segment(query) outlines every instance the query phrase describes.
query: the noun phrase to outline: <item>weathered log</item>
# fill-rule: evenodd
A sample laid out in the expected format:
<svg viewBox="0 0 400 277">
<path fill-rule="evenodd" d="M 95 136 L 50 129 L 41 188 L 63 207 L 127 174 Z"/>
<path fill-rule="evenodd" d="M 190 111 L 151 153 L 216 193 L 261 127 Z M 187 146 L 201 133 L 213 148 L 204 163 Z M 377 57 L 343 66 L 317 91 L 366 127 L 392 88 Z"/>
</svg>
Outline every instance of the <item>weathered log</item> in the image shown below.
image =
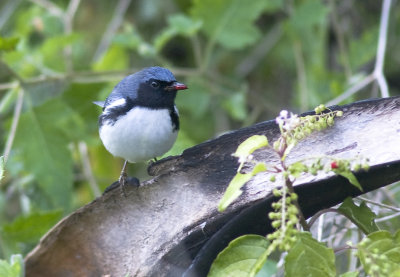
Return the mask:
<svg viewBox="0 0 400 277">
<path fill-rule="evenodd" d="M 217 204 L 238 166 L 237 159 L 231 156 L 241 142 L 253 134 L 264 134 L 273 142 L 280 134 L 274 121 L 268 121 L 229 133 L 186 150 L 179 156 L 167 158 L 152 165 L 148 172 L 155 177 L 141 184 L 140 188 L 129 188 L 125 198 L 117 188 L 102 196 L 63 219 L 43 237 L 38 245 L 26 258 L 26 276 L 99 276 L 104 275 L 123 276 L 180 276 L 185 272 L 186 276 L 204 276 L 217 253 L 235 237 L 248 233 L 266 234 L 271 230 L 267 216 L 273 198 L 270 192 L 277 184 L 268 182 L 268 173 L 259 174 L 244 187 L 244 194 L 224 213 L 217 212 Z M 299 143 L 288 158 L 288 163 L 309 157 L 328 155 L 340 158 L 350 158 L 359 155 L 370 159 L 371 170 L 356 174 L 364 189 L 363 193 L 351 185 L 344 178 L 332 175 L 319 175 L 311 178 L 303 177 L 296 182 L 295 189 L 299 196 L 299 202 L 306 217 L 311 216 L 320 210 L 338 204 L 349 196 L 356 196 L 400 180 L 400 97 L 369 100 L 334 108 L 344 111 L 344 116 L 336 119 L 334 126 L 320 132 L 316 132 Z M 277 163 L 277 157 L 270 149 L 261 149 L 254 153 L 254 159 L 272 164 Z"/>
</svg>

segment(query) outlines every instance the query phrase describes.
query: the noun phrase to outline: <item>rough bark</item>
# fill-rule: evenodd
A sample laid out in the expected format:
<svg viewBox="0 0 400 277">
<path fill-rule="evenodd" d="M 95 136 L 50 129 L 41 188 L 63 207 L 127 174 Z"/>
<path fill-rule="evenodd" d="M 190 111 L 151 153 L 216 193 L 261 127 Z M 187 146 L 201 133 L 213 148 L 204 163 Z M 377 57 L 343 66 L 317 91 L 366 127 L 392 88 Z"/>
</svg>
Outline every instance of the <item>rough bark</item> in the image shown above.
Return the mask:
<svg viewBox="0 0 400 277">
<path fill-rule="evenodd" d="M 181 155 L 159 161 L 148 169 L 153 178 L 141 184 L 139 188 L 128 188 L 126 198 L 117 189 L 113 190 L 65 218 L 43 237 L 39 244 L 26 258 L 26 276 L 99 276 L 108 274 L 112 276 L 143 276 L 181 276 L 204 276 L 217 253 L 233 238 L 246 233 L 267 234 L 271 229 L 266 215 L 274 198 L 270 193 L 277 184 L 268 182 L 268 174 L 259 174 L 246 185 L 240 198 L 224 213 L 217 212 L 217 204 L 238 166 L 237 160 L 231 155 L 242 141 L 254 134 L 265 134 L 272 142 L 279 136 L 278 129 L 274 121 L 268 121 L 229 133 L 186 150 Z M 297 145 L 288 158 L 288 163 L 309 157 L 327 155 L 343 158 L 349 158 L 359 155 L 370 158 L 371 169 L 367 172 L 359 172 L 357 176 L 364 189 L 364 193 L 349 184 L 344 178 L 331 175 L 321 175 L 310 178 L 300 178 L 294 187 L 299 196 L 299 201 L 306 218 L 320 210 L 338 204 L 349 196 L 356 196 L 400 180 L 400 97 L 383 99 L 369 100 L 333 108 L 343 110 L 344 116 L 337 119 L 334 126 L 323 131 L 314 133 Z M 267 148 L 255 152 L 255 159 L 272 164 L 277 162 L 277 157 Z"/>
</svg>

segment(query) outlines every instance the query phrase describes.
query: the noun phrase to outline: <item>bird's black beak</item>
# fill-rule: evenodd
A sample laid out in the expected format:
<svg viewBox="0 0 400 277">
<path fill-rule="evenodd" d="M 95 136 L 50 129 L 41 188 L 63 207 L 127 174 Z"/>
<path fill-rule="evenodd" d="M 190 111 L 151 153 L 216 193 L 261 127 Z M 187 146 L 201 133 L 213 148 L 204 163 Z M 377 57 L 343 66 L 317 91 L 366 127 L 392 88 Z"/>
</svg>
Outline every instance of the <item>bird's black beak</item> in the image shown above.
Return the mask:
<svg viewBox="0 0 400 277">
<path fill-rule="evenodd" d="M 170 91 L 173 90 L 184 90 L 189 88 L 184 84 L 177 82 L 173 82 L 171 85 L 166 87 L 166 90 Z"/>
</svg>

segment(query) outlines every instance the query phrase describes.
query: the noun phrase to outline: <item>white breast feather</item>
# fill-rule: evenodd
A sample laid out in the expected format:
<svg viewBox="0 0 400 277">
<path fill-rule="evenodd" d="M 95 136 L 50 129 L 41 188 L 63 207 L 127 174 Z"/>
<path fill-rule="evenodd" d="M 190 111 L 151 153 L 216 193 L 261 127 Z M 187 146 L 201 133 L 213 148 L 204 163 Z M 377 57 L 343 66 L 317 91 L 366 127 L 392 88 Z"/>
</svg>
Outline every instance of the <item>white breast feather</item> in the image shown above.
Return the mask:
<svg viewBox="0 0 400 277">
<path fill-rule="evenodd" d="M 162 155 L 168 151 L 173 145 L 176 139 L 178 133 L 173 127 L 168 109 L 153 110 L 141 107 L 135 107 L 125 115 L 118 118 L 114 125 L 103 125 L 100 129 L 100 137 L 104 145 L 109 152 L 115 156 L 124 158 L 130 162 L 136 162 L 145 161 Z"/>
</svg>

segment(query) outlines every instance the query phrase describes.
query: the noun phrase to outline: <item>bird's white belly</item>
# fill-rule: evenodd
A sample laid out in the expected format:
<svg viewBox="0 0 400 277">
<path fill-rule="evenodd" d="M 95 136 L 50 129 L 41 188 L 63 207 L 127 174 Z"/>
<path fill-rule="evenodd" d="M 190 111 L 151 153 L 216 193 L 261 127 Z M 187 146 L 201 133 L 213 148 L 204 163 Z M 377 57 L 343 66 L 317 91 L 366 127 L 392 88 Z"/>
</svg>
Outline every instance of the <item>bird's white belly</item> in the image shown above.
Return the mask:
<svg viewBox="0 0 400 277">
<path fill-rule="evenodd" d="M 130 162 L 136 162 L 145 161 L 162 155 L 170 149 L 175 142 L 178 132 L 173 127 L 168 109 L 160 109 L 156 110 L 140 107 L 135 107 L 125 115 L 118 118 L 114 125 L 104 125 L 99 129 L 101 139 L 106 149 L 115 156 L 124 158 Z"/>
</svg>

